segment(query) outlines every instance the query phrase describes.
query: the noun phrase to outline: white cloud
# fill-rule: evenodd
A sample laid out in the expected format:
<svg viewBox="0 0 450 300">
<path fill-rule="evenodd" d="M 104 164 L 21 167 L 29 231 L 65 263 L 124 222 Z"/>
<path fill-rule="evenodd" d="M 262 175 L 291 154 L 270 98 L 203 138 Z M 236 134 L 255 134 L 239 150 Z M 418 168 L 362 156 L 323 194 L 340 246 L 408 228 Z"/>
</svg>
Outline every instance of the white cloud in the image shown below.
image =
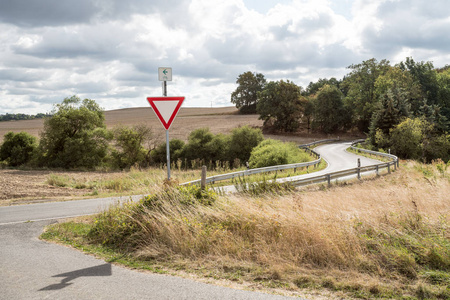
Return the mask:
<svg viewBox="0 0 450 300">
<path fill-rule="evenodd" d="M 374 57 L 398 62 L 411 55 L 416 60 L 432 60 L 437 67 L 447 64 L 449 57 L 450 41 L 444 38 L 450 30 L 450 11 L 446 1 L 404 0 L 294 0 L 268 1 L 255 8 L 261 2 L 252 0 L 132 0 L 128 1 L 82 0 L 80 8 L 65 10 L 75 0 L 60 0 L 57 5 L 50 5 L 51 0 L 43 0 L 40 4 L 43 8 L 32 15 L 27 0 L 16 0 L 0 8 L 0 112 L 47 112 L 53 104 L 73 94 L 95 99 L 106 109 L 134 106 L 147 106 L 145 98 L 152 95 L 161 95 L 161 84 L 157 79 L 157 67 L 172 66 L 174 81 L 169 83 L 169 95 L 186 95 L 186 106 L 230 105 L 230 94 L 235 88 L 235 80 L 238 75 L 249 70 L 262 73 L 270 80 L 289 79 L 304 87 L 319 78 L 341 77 L 347 73 L 346 66 Z M 60 13 L 56 19 L 49 16 Z"/>
</svg>

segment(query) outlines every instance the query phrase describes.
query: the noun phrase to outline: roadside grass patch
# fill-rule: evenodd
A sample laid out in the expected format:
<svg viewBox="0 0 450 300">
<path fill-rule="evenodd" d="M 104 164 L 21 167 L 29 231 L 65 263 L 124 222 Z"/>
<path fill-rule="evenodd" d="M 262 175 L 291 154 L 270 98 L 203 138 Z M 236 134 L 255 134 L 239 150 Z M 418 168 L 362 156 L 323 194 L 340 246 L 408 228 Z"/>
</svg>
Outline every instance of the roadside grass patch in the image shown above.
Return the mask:
<svg viewBox="0 0 450 300">
<path fill-rule="evenodd" d="M 181 188 L 170 186 L 161 187 L 138 203 L 127 203 L 117 206 L 84 221 L 78 228 L 75 222 L 68 225 L 58 224 L 48 228 L 42 237 L 60 241 L 132 267 L 160 270 L 171 273 L 182 271 L 213 279 L 225 279 L 238 283 L 246 283 L 263 288 L 290 291 L 326 291 L 343 298 L 384 299 L 448 299 L 450 295 L 449 281 L 450 273 L 450 208 L 448 196 L 450 181 L 441 175 L 437 167 L 429 168 L 436 178 L 435 184 L 430 184 L 417 167 L 417 163 L 408 161 L 403 168 L 391 175 L 349 186 L 337 186 L 333 189 L 296 192 L 286 190 L 281 193 L 263 192 L 255 196 L 244 194 L 221 196 L 211 191 L 199 192 L 198 187 Z"/>
</svg>

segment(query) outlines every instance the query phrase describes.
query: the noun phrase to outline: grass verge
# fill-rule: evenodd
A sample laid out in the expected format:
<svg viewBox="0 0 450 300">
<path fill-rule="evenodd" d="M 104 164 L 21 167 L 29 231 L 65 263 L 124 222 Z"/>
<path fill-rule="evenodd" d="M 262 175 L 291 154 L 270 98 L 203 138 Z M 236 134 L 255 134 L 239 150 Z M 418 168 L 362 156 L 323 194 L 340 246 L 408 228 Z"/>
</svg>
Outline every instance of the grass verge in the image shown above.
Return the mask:
<svg viewBox="0 0 450 300">
<path fill-rule="evenodd" d="M 157 272 L 171 272 L 182 271 L 203 277 L 219 279 L 285 292 L 326 291 L 340 297 L 370 299 L 450 299 L 450 201 L 447 194 L 450 189 L 450 177 L 447 168 L 442 173 L 437 165 L 423 165 L 413 162 L 406 162 L 402 168 L 391 175 L 348 186 L 336 186 L 322 190 L 297 192 L 287 190 L 272 192 L 265 190 L 258 195 L 245 195 L 218 196 L 212 192 L 202 192 L 195 188 L 166 187 L 145 198 L 139 203 L 129 203 L 108 210 L 94 217 L 77 222 L 58 224 L 48 228 L 41 238 L 62 242 L 130 267 L 147 269 Z"/>
</svg>

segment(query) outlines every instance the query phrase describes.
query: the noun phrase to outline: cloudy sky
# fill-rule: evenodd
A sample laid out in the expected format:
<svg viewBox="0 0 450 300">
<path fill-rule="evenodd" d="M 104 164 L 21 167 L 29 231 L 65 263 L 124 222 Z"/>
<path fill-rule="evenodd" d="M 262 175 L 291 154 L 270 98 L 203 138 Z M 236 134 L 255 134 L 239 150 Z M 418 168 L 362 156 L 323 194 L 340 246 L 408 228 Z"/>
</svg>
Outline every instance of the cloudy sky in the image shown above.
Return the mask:
<svg viewBox="0 0 450 300">
<path fill-rule="evenodd" d="M 185 106 L 230 106 L 230 93 L 236 88 L 235 82 L 238 75 L 247 71 L 263 73 L 268 80 L 288 79 L 303 87 L 320 78 L 341 77 L 349 72 L 347 66 L 372 58 L 390 60 L 393 65 L 411 56 L 417 61 L 432 61 L 437 68 L 450 64 L 450 2 L 446 0 L 199 0 L 0 0 L 0 114 L 49 112 L 53 104 L 73 95 L 94 99 L 106 110 L 147 106 L 146 96 L 162 96 L 161 84 L 158 80 L 158 67 L 172 67 L 174 80 L 168 83 L 168 96 L 186 96 Z"/>
</svg>

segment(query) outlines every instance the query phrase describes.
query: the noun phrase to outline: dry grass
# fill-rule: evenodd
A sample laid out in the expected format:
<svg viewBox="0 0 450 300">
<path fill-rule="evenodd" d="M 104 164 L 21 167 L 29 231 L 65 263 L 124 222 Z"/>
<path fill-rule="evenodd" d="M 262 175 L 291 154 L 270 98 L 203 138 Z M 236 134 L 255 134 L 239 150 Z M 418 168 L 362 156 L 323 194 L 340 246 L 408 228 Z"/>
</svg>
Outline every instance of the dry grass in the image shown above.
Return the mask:
<svg viewBox="0 0 450 300">
<path fill-rule="evenodd" d="M 409 297 L 415 299 L 436 298 L 445 299 L 449 296 L 450 274 L 450 234 L 449 230 L 450 212 L 450 174 L 443 163 L 428 166 L 406 161 L 400 170 L 390 175 L 356 184 L 328 188 L 317 188 L 281 194 L 266 193 L 258 197 L 242 195 L 219 197 L 213 205 L 193 205 L 181 191 L 162 190 L 142 204 L 116 208 L 97 217 L 84 238 L 87 243 L 99 244 L 154 266 L 179 269 L 209 277 L 227 279 L 242 283 L 249 282 L 271 288 L 280 288 L 288 291 L 326 289 L 348 297 L 379 298 L 396 298 Z"/>
</svg>

